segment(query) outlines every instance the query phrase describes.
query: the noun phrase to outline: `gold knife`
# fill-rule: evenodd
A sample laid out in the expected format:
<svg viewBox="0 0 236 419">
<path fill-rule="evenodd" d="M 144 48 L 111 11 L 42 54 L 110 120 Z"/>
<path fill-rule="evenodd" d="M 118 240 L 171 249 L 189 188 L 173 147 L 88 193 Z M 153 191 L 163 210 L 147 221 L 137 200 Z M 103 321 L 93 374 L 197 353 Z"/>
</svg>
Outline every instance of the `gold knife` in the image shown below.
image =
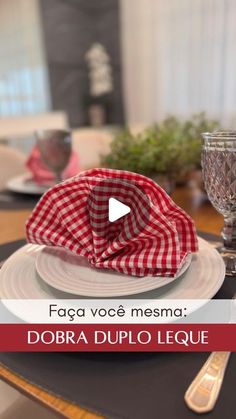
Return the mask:
<svg viewBox="0 0 236 419">
<path fill-rule="evenodd" d="M 184 398 L 187 405 L 190 409 L 198 413 L 205 413 L 211 411 L 214 407 L 218 397 L 222 384 L 225 372 L 230 355 L 230 352 L 213 352 L 209 357 L 189 387 L 185 394 Z"/>
</svg>

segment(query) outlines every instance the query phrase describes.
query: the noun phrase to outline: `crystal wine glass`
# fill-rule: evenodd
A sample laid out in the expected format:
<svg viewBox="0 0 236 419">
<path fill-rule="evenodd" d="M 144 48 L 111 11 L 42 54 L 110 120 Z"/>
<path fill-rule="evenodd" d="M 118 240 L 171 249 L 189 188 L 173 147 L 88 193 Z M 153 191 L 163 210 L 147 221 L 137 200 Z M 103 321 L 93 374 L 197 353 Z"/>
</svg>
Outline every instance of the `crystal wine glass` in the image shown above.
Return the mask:
<svg viewBox="0 0 236 419">
<path fill-rule="evenodd" d="M 208 196 L 211 202 L 218 212 L 222 214 L 224 218 L 224 226 L 221 233 L 223 240 L 222 246 L 218 249 L 224 259 L 226 266 L 226 274 L 232 276 L 236 276 L 236 131 L 216 131 L 212 133 L 203 133 L 204 145 L 203 143 L 202 159 L 203 179 Z"/>
<path fill-rule="evenodd" d="M 72 147 L 71 142 L 71 134 L 69 131 L 61 130 L 50 130 L 42 130 L 36 131 L 37 144 L 41 154 L 42 159 L 45 164 L 51 171 L 55 173 L 57 183 L 62 181 L 62 173 L 68 164 L 71 154 Z"/>
</svg>

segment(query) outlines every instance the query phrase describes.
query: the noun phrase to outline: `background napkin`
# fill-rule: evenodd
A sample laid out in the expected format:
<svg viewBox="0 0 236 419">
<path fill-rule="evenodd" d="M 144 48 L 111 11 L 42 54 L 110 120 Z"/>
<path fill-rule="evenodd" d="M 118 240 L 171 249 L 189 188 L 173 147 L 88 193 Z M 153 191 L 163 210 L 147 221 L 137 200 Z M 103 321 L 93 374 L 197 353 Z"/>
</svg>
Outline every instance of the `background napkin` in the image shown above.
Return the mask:
<svg viewBox="0 0 236 419">
<path fill-rule="evenodd" d="M 106 169 L 94 169 L 83 172 L 77 176 L 55 186 L 45 193 L 35 208 L 26 225 L 27 238 L 29 242 L 64 247 L 76 254 L 86 257 L 93 267 L 112 269 L 126 274 L 140 276 L 174 276 L 182 265 L 188 253 L 197 251 L 197 237 L 193 222 L 189 216 L 173 202 L 163 189 L 151 180 L 141 175 L 125 171 Z M 110 197 L 117 199 L 130 207 L 132 212 L 111 224 L 108 219 L 108 201 Z"/>
<path fill-rule="evenodd" d="M 36 144 L 26 162 L 27 167 L 33 175 L 33 179 L 37 184 L 49 183 L 55 180 L 55 174 L 46 166 L 42 160 L 40 152 Z M 73 150 L 68 164 L 62 174 L 62 179 L 67 179 L 76 175 L 80 172 L 79 159 L 77 153 Z"/>
</svg>

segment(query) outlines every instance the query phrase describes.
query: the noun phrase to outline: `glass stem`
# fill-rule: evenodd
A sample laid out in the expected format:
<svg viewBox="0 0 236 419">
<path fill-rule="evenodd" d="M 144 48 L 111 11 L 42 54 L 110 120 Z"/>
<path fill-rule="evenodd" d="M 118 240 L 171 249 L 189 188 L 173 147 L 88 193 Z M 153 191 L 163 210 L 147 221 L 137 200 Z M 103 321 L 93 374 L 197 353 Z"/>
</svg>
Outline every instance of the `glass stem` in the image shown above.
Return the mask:
<svg viewBox="0 0 236 419">
<path fill-rule="evenodd" d="M 56 172 L 56 183 L 61 183 L 63 181 L 61 172 Z"/>
<path fill-rule="evenodd" d="M 223 237 L 224 247 L 226 250 L 235 252 L 236 250 L 236 219 L 234 218 L 229 218 L 225 217 L 224 220 L 224 226 L 221 233 L 222 237 Z"/>
</svg>

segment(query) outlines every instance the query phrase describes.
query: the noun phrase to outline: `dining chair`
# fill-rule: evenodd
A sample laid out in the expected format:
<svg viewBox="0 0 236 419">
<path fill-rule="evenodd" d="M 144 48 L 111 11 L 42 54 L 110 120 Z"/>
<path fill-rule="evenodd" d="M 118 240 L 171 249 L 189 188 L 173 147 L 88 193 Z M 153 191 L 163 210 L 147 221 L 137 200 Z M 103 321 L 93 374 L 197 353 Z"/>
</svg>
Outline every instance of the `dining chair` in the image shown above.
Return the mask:
<svg viewBox="0 0 236 419">
<path fill-rule="evenodd" d="M 59 416 L 44 407 L 24 396 L 4 382 L 0 381 L 0 419 L 11 419 L 13 418 L 22 419 L 34 417 L 34 419 L 55 419 Z"/>
<path fill-rule="evenodd" d="M 13 177 L 22 174 L 26 172 L 25 164 L 26 158 L 26 156 L 21 152 L 13 148 L 9 147 L 5 145 L 0 145 L 0 190 L 4 188 L 8 180 Z"/>
<path fill-rule="evenodd" d="M 73 149 L 77 152 L 79 156 L 80 166 L 82 170 L 88 169 L 101 166 L 100 160 L 100 156 L 109 152 L 110 148 L 110 144 L 113 138 L 113 133 L 109 131 L 90 128 L 81 128 L 83 129 L 74 130 L 72 133 L 72 139 Z"/>
</svg>

